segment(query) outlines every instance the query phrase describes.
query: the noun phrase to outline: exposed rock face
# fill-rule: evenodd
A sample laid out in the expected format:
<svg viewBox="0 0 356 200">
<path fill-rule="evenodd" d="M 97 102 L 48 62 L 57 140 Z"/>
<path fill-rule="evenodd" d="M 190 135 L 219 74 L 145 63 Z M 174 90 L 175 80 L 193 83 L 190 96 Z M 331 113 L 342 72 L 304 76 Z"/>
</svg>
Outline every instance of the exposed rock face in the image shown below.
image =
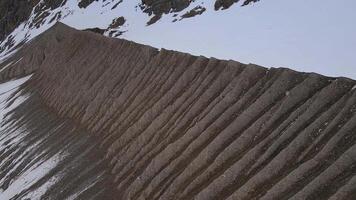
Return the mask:
<svg viewBox="0 0 356 200">
<path fill-rule="evenodd" d="M 3 0 L 1 1 L 0 2 L 0 41 L 1 41 L 22 22 L 26 20 L 29 16 L 32 10 L 35 3 L 34 1 L 29 1 L 31 2 L 20 0 Z"/>
<path fill-rule="evenodd" d="M 153 16 L 149 22 L 146 24 L 150 25 L 156 22 L 160 19 L 163 14 L 167 14 L 173 12 L 179 12 L 183 10 L 189 6 L 195 0 L 170 0 L 166 1 L 158 0 L 142 0 L 142 2 L 141 9 L 146 13 Z M 216 0 L 214 6 L 215 10 L 219 10 L 220 8 L 225 9 L 227 9 L 235 3 L 239 2 L 241 0 Z M 193 17 L 193 16 L 202 14 L 206 9 L 206 8 L 201 5 L 186 13 L 181 17 L 184 18 Z M 252 2 L 256 2 L 260 0 L 244 0 L 242 5 L 247 5 L 251 3 Z"/>
<path fill-rule="evenodd" d="M 205 8 L 201 6 L 198 6 L 194 8 L 186 13 L 182 15 L 182 18 L 188 18 L 193 17 L 197 15 L 200 15 L 206 11 L 206 9 Z"/>
<path fill-rule="evenodd" d="M 97 27 L 93 28 L 84 29 L 84 31 L 91 31 L 100 34 L 105 34 L 103 33 L 108 32 L 109 37 L 116 37 L 120 35 L 125 32 L 119 30 L 119 28 L 125 24 L 126 20 L 123 16 L 113 19 L 112 23 L 106 29 L 102 29 Z"/>
<path fill-rule="evenodd" d="M 126 21 L 124 17 L 122 16 L 120 17 L 119 17 L 113 20 L 114 21 L 110 24 L 109 28 L 117 28 L 125 24 Z"/>
<path fill-rule="evenodd" d="M 215 10 L 223 9 L 227 9 L 233 5 L 233 4 L 238 2 L 241 0 L 216 0 L 214 7 L 215 7 Z M 242 6 L 245 6 L 251 3 L 257 2 L 260 0 L 244 0 L 242 4 Z"/>
<path fill-rule="evenodd" d="M 127 41 L 103 37 L 91 32 L 80 32 L 61 24 L 57 25 L 31 42 L 1 66 L 0 70 L 12 61 L 21 60 L 11 65 L 0 73 L 2 80 L 34 73 L 27 87 L 27 91 L 50 111 L 56 118 L 67 119 L 95 139 L 97 145 L 105 155 L 107 164 L 103 164 L 105 173 L 110 172 L 112 180 L 96 186 L 91 190 L 109 189 L 109 194 L 117 194 L 113 199 L 264 199 L 351 199 L 356 195 L 355 161 L 356 151 L 356 98 L 355 81 L 345 78 L 331 78 L 311 73 L 302 73 L 283 68 L 271 69 L 229 61 L 194 56 L 173 51 L 161 50 Z M 70 137 L 75 132 L 65 133 Z M 57 148 L 62 148 L 64 144 L 59 144 Z"/>
<path fill-rule="evenodd" d="M 79 1 L 78 5 L 79 5 L 80 8 L 85 8 L 95 1 L 96 0 L 83 0 Z"/>
<path fill-rule="evenodd" d="M 2 0 L 0 3 L 0 42 L 10 33 L 23 22 L 29 18 L 32 11 L 36 5 L 39 5 L 37 9 L 33 12 L 38 16 L 45 15 L 45 9 L 53 9 L 57 8 L 62 5 L 67 1 L 65 0 L 47 0 L 40 2 L 40 0 Z"/>
</svg>

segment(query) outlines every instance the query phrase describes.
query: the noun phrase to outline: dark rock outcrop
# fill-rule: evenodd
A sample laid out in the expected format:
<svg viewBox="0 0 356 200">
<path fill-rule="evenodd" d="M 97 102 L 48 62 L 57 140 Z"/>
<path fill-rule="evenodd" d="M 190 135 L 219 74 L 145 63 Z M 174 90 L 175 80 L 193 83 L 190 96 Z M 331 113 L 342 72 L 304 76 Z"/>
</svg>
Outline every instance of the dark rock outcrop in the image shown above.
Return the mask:
<svg viewBox="0 0 356 200">
<path fill-rule="evenodd" d="M 79 7 L 81 8 L 85 8 L 89 6 L 89 5 L 95 1 L 98 1 L 96 0 L 80 0 L 78 4 Z"/>
<path fill-rule="evenodd" d="M 95 27 L 97 28 L 92 28 L 82 30 L 84 31 L 89 31 L 100 34 L 105 34 L 103 33 L 107 30 L 103 29 L 102 29 Z"/>
<path fill-rule="evenodd" d="M 7 36 L 10 33 L 18 26 L 29 18 L 32 11 L 37 4 L 38 6 L 34 13 L 39 20 L 46 14 L 45 9 L 54 9 L 59 7 L 63 5 L 67 0 L 45 0 L 39 6 L 40 0 L 1 0 L 0 3 L 0 41 L 4 40 Z"/>
<path fill-rule="evenodd" d="M 29 15 L 30 15 L 33 8 L 33 7 L 36 3 L 35 1 L 31 1 L 29 2 L 25 0 L 4 0 L 0 1 L 0 41 L 1 41 L 10 33 L 22 22 L 28 19 Z"/>
<path fill-rule="evenodd" d="M 142 0 L 141 9 L 146 13 L 151 16 L 152 15 L 153 16 L 146 25 L 150 25 L 156 23 L 162 16 L 164 14 L 179 12 L 183 10 L 189 6 L 194 1 L 192 0 Z M 241 0 L 216 0 L 215 2 L 214 9 L 216 10 L 223 9 L 227 9 L 233 5 L 233 4 L 238 2 Z M 206 9 L 206 8 L 201 5 L 200 5 L 184 14 L 185 15 L 181 18 L 186 18 L 191 17 L 202 14 Z M 260 1 L 258 0 L 244 0 L 242 4 L 244 6 L 254 2 Z"/>
<path fill-rule="evenodd" d="M 109 28 L 117 28 L 124 25 L 126 21 L 126 19 L 122 16 L 114 19 L 113 20 L 112 22 L 109 26 Z"/>
<path fill-rule="evenodd" d="M 199 6 L 196 7 L 182 15 L 182 18 L 189 18 L 194 17 L 194 16 L 203 14 L 206 10 L 206 8 Z"/>
<path fill-rule="evenodd" d="M 356 194 L 355 173 L 356 157 L 356 98 L 355 81 L 347 78 L 331 78 L 312 73 L 303 73 L 283 68 L 264 68 L 252 64 L 246 65 L 239 62 L 192 56 L 188 54 L 150 47 L 119 39 L 106 38 L 94 33 L 77 31 L 62 24 L 58 24 L 23 48 L 9 60 L 1 65 L 0 69 L 13 60 L 21 60 L 0 73 L 2 80 L 33 73 L 29 87 L 42 103 L 60 118 L 64 118 L 84 129 L 86 134 L 94 136 L 109 163 L 106 169 L 113 179 L 110 184 L 114 189 L 115 199 L 264 199 L 353 199 Z"/>
<path fill-rule="evenodd" d="M 241 0 L 216 0 L 215 5 L 214 3 L 215 10 L 223 9 L 227 9 L 233 5 L 233 4 L 238 2 Z M 250 5 L 248 4 L 253 3 L 260 1 L 258 0 L 245 0 L 240 2 L 244 2 L 242 4 L 242 6 Z"/>
</svg>

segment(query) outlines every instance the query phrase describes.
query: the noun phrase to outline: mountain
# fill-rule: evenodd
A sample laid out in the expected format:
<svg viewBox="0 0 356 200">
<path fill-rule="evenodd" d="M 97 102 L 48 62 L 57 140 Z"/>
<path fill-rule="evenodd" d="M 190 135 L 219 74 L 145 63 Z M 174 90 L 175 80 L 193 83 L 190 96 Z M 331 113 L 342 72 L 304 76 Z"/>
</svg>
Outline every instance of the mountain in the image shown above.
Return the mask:
<svg viewBox="0 0 356 200">
<path fill-rule="evenodd" d="M 6 0 L 1 0 L 0 5 L 0 57 L 15 49 L 33 38 L 49 28 L 58 21 L 64 21 L 77 28 L 90 30 L 112 37 L 119 37 L 124 33 L 136 28 L 135 26 L 131 27 L 131 24 L 138 24 L 137 20 L 144 21 L 145 25 L 152 25 L 162 18 L 163 15 L 173 14 L 169 20 L 173 22 L 203 14 L 208 9 L 214 9 L 216 10 L 227 9 L 240 0 L 217 0 L 213 5 L 206 5 L 206 1 L 202 0 L 170 0 L 166 1 L 158 0 L 82 0 Z M 246 0 L 239 2 L 243 5 L 247 5 L 258 0 Z M 132 18 L 133 15 L 142 17 Z"/>
<path fill-rule="evenodd" d="M 1 102 L 0 151 L 0 199 L 202 199 L 265 199 L 353 199 L 356 194 L 355 174 L 356 140 L 354 132 L 356 128 L 356 81 L 345 78 L 332 78 L 312 73 L 303 73 L 284 68 L 266 68 L 255 65 L 190 55 L 185 53 L 155 48 L 120 39 L 106 37 L 91 31 L 79 31 L 57 22 L 53 27 L 24 45 L 0 64 L 0 98 Z"/>
</svg>

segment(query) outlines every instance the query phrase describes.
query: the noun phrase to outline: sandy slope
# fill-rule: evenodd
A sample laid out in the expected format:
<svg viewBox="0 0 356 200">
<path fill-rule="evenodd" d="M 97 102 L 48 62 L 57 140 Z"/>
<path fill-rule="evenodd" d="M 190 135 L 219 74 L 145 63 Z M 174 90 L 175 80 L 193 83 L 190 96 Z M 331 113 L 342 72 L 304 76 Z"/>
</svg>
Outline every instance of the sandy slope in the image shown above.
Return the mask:
<svg viewBox="0 0 356 200">
<path fill-rule="evenodd" d="M 34 188 L 46 188 L 39 194 L 45 194 L 54 199 L 75 198 L 80 190 L 87 197 L 98 191 L 108 196 L 90 196 L 94 199 L 241 199 L 350 199 L 356 195 L 355 173 L 356 139 L 356 98 L 355 81 L 345 78 L 331 78 L 312 73 L 302 73 L 283 68 L 271 69 L 229 61 L 193 56 L 175 51 L 161 50 L 127 41 L 103 37 L 95 33 L 78 31 L 61 24 L 55 26 L 28 44 L 7 61 L 1 64 L 0 69 L 7 67 L 0 74 L 2 81 L 33 74 L 22 89 L 30 98 L 14 110 L 15 114 L 4 123 L 11 128 L 1 132 L 1 135 L 11 134 L 23 127 L 27 131 L 18 145 L 42 144 L 22 148 L 31 150 L 31 154 L 18 153 L 22 159 L 15 160 L 11 156 L 18 148 L 12 147 L 8 150 L 0 152 L 0 157 L 13 160 L 6 165 L 1 165 L 0 177 L 8 177 L 0 187 L 7 190 L 19 175 L 27 177 L 36 169 L 21 164 L 41 156 L 45 148 L 45 161 L 40 167 L 57 160 L 53 165 L 60 166 L 61 181 L 49 182 L 59 176 L 58 172 L 47 174 L 41 182 L 36 179 Z M 18 195 L 26 196 L 36 189 L 30 189 Z M 8 172 L 18 164 L 14 173 Z M 58 153 L 65 152 L 58 161 Z M 95 173 L 84 173 L 92 168 Z M 66 156 L 72 156 L 72 160 L 66 160 Z"/>
</svg>

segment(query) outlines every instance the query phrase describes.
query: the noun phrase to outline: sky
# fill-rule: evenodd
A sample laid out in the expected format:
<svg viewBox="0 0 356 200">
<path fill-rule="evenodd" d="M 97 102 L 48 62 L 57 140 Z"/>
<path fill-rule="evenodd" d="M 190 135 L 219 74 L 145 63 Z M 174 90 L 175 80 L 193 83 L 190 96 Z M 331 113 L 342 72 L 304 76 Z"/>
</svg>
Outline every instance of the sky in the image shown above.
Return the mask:
<svg viewBox="0 0 356 200">
<path fill-rule="evenodd" d="M 131 28 L 123 37 L 127 39 L 161 48 L 177 50 L 199 55 L 224 59 L 231 59 L 246 63 L 252 63 L 268 67 L 285 67 L 306 72 L 315 72 L 330 76 L 344 76 L 356 79 L 356 0 L 264 0 L 246 7 L 240 7 L 237 3 L 229 9 L 217 12 L 213 10 L 213 0 L 209 0 L 204 2 L 208 11 L 202 15 L 191 19 L 186 19 L 172 24 L 170 16 L 165 16 L 160 22 L 148 27 L 137 24 L 135 28 Z M 142 16 L 137 15 L 132 17 L 141 18 Z"/>
</svg>

